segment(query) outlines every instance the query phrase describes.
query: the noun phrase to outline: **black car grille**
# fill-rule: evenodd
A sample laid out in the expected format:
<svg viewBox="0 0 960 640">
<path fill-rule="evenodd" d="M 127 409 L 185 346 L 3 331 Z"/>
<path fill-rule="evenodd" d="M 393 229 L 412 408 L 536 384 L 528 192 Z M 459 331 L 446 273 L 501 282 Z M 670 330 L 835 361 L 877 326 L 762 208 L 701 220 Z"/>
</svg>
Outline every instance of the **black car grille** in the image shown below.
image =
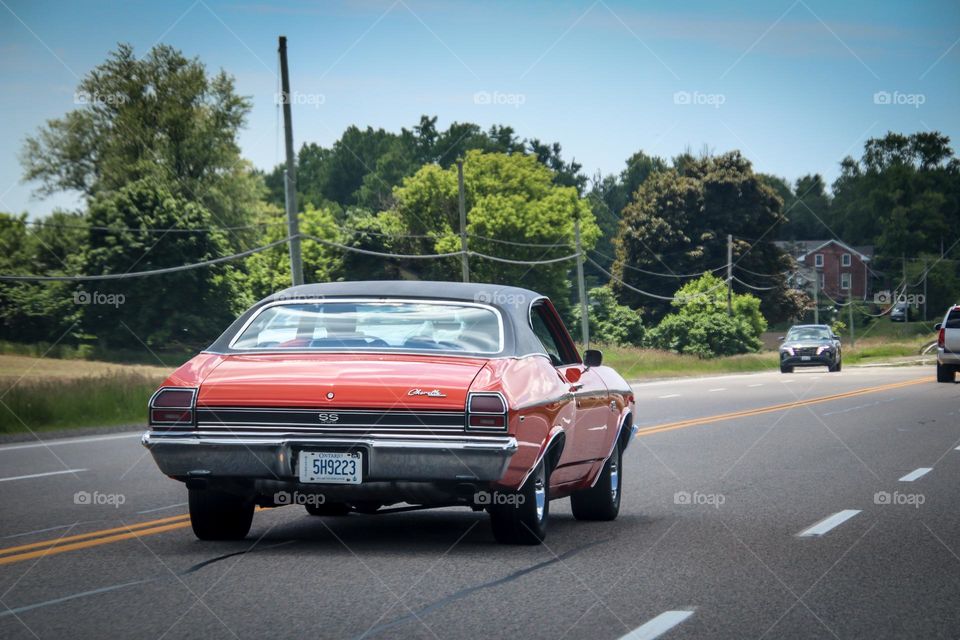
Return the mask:
<svg viewBox="0 0 960 640">
<path fill-rule="evenodd" d="M 349 433 L 360 434 L 380 432 L 415 432 L 428 433 L 465 431 L 465 413 L 452 411 L 430 411 L 334 409 L 232 408 L 198 408 L 196 412 L 197 429 L 201 431 L 240 434 L 253 431 L 264 432 L 319 434 Z"/>
<path fill-rule="evenodd" d="M 799 347 L 794 349 L 796 356 L 813 356 L 817 355 L 818 347 Z"/>
</svg>

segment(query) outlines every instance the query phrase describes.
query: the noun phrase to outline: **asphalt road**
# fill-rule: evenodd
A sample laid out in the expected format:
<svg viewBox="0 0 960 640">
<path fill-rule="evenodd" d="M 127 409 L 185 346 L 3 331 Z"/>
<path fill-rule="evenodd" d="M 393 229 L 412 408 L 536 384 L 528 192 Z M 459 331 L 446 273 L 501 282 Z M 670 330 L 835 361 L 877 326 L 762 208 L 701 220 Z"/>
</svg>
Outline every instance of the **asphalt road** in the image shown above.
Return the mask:
<svg viewBox="0 0 960 640">
<path fill-rule="evenodd" d="M 611 523 L 575 522 L 566 500 L 553 502 L 549 535 L 542 547 L 505 547 L 494 544 L 486 517 L 461 508 L 342 518 L 315 518 L 296 506 L 260 511 L 246 542 L 205 543 L 195 540 L 185 520 L 185 489 L 160 474 L 133 433 L 0 447 L 0 638 L 415 638 L 618 638 L 633 631 L 636 638 L 960 638 L 960 449 L 960 386 L 934 383 L 932 367 L 879 369 L 815 370 L 636 384 L 641 432 L 624 457 L 624 498 L 619 519 Z M 77 491 L 91 496 L 77 505 Z"/>
</svg>

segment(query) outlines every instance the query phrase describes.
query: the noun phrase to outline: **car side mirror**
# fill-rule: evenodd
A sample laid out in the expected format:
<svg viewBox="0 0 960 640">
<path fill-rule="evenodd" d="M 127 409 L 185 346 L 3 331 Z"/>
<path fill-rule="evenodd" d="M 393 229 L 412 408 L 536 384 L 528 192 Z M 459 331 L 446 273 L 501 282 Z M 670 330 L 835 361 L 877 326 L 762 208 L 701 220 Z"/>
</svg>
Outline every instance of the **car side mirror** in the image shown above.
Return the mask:
<svg viewBox="0 0 960 640">
<path fill-rule="evenodd" d="M 942 323 L 936 323 L 934 326 L 934 330 L 935 332 L 940 330 L 942 327 Z"/>
<path fill-rule="evenodd" d="M 601 365 L 602 361 L 602 354 L 601 350 L 589 349 L 584 352 L 584 365 L 587 367 L 596 367 Z"/>
<path fill-rule="evenodd" d="M 780 336 L 776 339 L 780 342 L 783 342 L 785 340 L 785 336 Z"/>
</svg>

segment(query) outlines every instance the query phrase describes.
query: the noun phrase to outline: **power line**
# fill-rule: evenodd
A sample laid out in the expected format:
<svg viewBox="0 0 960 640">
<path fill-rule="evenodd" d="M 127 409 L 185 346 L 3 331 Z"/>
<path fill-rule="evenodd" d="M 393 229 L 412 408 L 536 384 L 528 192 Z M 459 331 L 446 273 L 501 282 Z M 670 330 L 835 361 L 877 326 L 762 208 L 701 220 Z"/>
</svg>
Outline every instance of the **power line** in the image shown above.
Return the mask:
<svg viewBox="0 0 960 640">
<path fill-rule="evenodd" d="M 289 242 L 291 238 L 287 237 L 269 244 L 232 255 L 222 257 L 186 265 L 144 271 L 115 274 L 68 276 L 0 275 L 0 281 L 92 281 L 116 280 L 164 274 L 194 269 L 221 263 L 255 254 Z"/>
<path fill-rule="evenodd" d="M 683 278 L 700 277 L 707 273 L 711 273 L 719 271 L 727 267 L 724 264 L 718 267 L 700 272 L 687 274 L 663 273 L 655 272 L 632 266 L 627 264 L 622 264 L 625 268 L 649 275 L 662 277 Z M 590 251 L 606 259 L 613 261 L 615 259 L 591 248 Z"/>
<path fill-rule="evenodd" d="M 748 283 L 740 279 L 736 276 L 733 276 L 732 279 L 742 285 L 754 290 L 761 291 L 768 291 L 772 290 L 780 288 L 776 286 L 768 287 L 759 287 Z"/>
<path fill-rule="evenodd" d="M 785 271 L 775 274 L 765 274 L 757 272 L 752 271 L 736 264 L 734 264 L 734 268 L 738 269 L 746 273 L 757 277 L 774 278 L 778 278 L 790 275 L 795 272 L 792 270 Z"/>
<path fill-rule="evenodd" d="M 265 222 L 247 225 L 216 227 L 204 227 L 187 229 L 173 227 L 165 228 L 118 227 L 64 223 L 41 220 L 34 221 L 15 219 L 11 219 L 11 221 L 31 226 L 40 227 L 103 231 L 118 233 L 126 232 L 135 233 L 198 233 L 224 231 L 226 232 L 259 228 L 266 226 L 285 225 L 285 222 Z"/>
<path fill-rule="evenodd" d="M 324 245 L 338 248 L 342 250 L 388 258 L 409 259 L 433 259 L 462 256 L 464 252 L 458 251 L 434 254 L 402 254 L 383 252 L 357 248 L 321 238 L 308 234 L 301 234 L 305 237 Z M 520 265 L 535 265 L 552 264 L 577 258 L 577 253 L 551 259 L 533 261 L 527 260 L 517 260 L 496 256 L 474 251 L 466 251 L 467 256 L 474 256 L 499 262 Z"/>
<path fill-rule="evenodd" d="M 628 284 L 621 279 L 613 275 L 588 256 L 587 255 L 586 260 L 612 280 L 616 281 L 628 289 L 642 295 L 666 301 L 673 301 L 678 300 L 683 301 L 695 299 L 713 292 L 727 285 L 726 280 L 720 284 L 715 286 L 704 292 L 696 294 L 692 296 L 664 296 L 639 289 Z"/>
</svg>

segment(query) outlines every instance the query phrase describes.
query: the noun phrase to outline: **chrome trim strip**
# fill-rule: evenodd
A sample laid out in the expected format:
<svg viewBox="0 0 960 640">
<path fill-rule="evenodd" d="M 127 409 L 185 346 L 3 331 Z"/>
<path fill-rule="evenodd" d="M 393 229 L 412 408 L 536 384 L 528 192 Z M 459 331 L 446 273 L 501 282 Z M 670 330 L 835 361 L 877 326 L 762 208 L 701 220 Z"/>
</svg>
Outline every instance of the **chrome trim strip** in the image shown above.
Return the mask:
<svg viewBox="0 0 960 640">
<path fill-rule="evenodd" d="M 328 423 L 294 423 L 272 422 L 268 423 L 260 422 L 236 422 L 210 421 L 197 421 L 197 428 L 219 428 L 217 427 L 258 428 L 272 429 L 277 428 L 296 428 L 307 429 L 315 431 L 329 429 L 360 429 L 367 430 L 379 428 L 422 430 L 441 429 L 464 431 L 463 423 L 455 424 L 427 425 L 423 424 L 394 424 L 378 422 L 370 424 Z"/>
<path fill-rule="evenodd" d="M 546 453 L 550 448 L 556 438 L 563 434 L 565 435 L 565 431 L 562 428 L 552 435 L 545 446 L 543 447 L 534 464 L 524 475 L 522 480 L 519 485 L 521 488 L 525 484 L 527 480 L 542 461 Z"/>
</svg>

